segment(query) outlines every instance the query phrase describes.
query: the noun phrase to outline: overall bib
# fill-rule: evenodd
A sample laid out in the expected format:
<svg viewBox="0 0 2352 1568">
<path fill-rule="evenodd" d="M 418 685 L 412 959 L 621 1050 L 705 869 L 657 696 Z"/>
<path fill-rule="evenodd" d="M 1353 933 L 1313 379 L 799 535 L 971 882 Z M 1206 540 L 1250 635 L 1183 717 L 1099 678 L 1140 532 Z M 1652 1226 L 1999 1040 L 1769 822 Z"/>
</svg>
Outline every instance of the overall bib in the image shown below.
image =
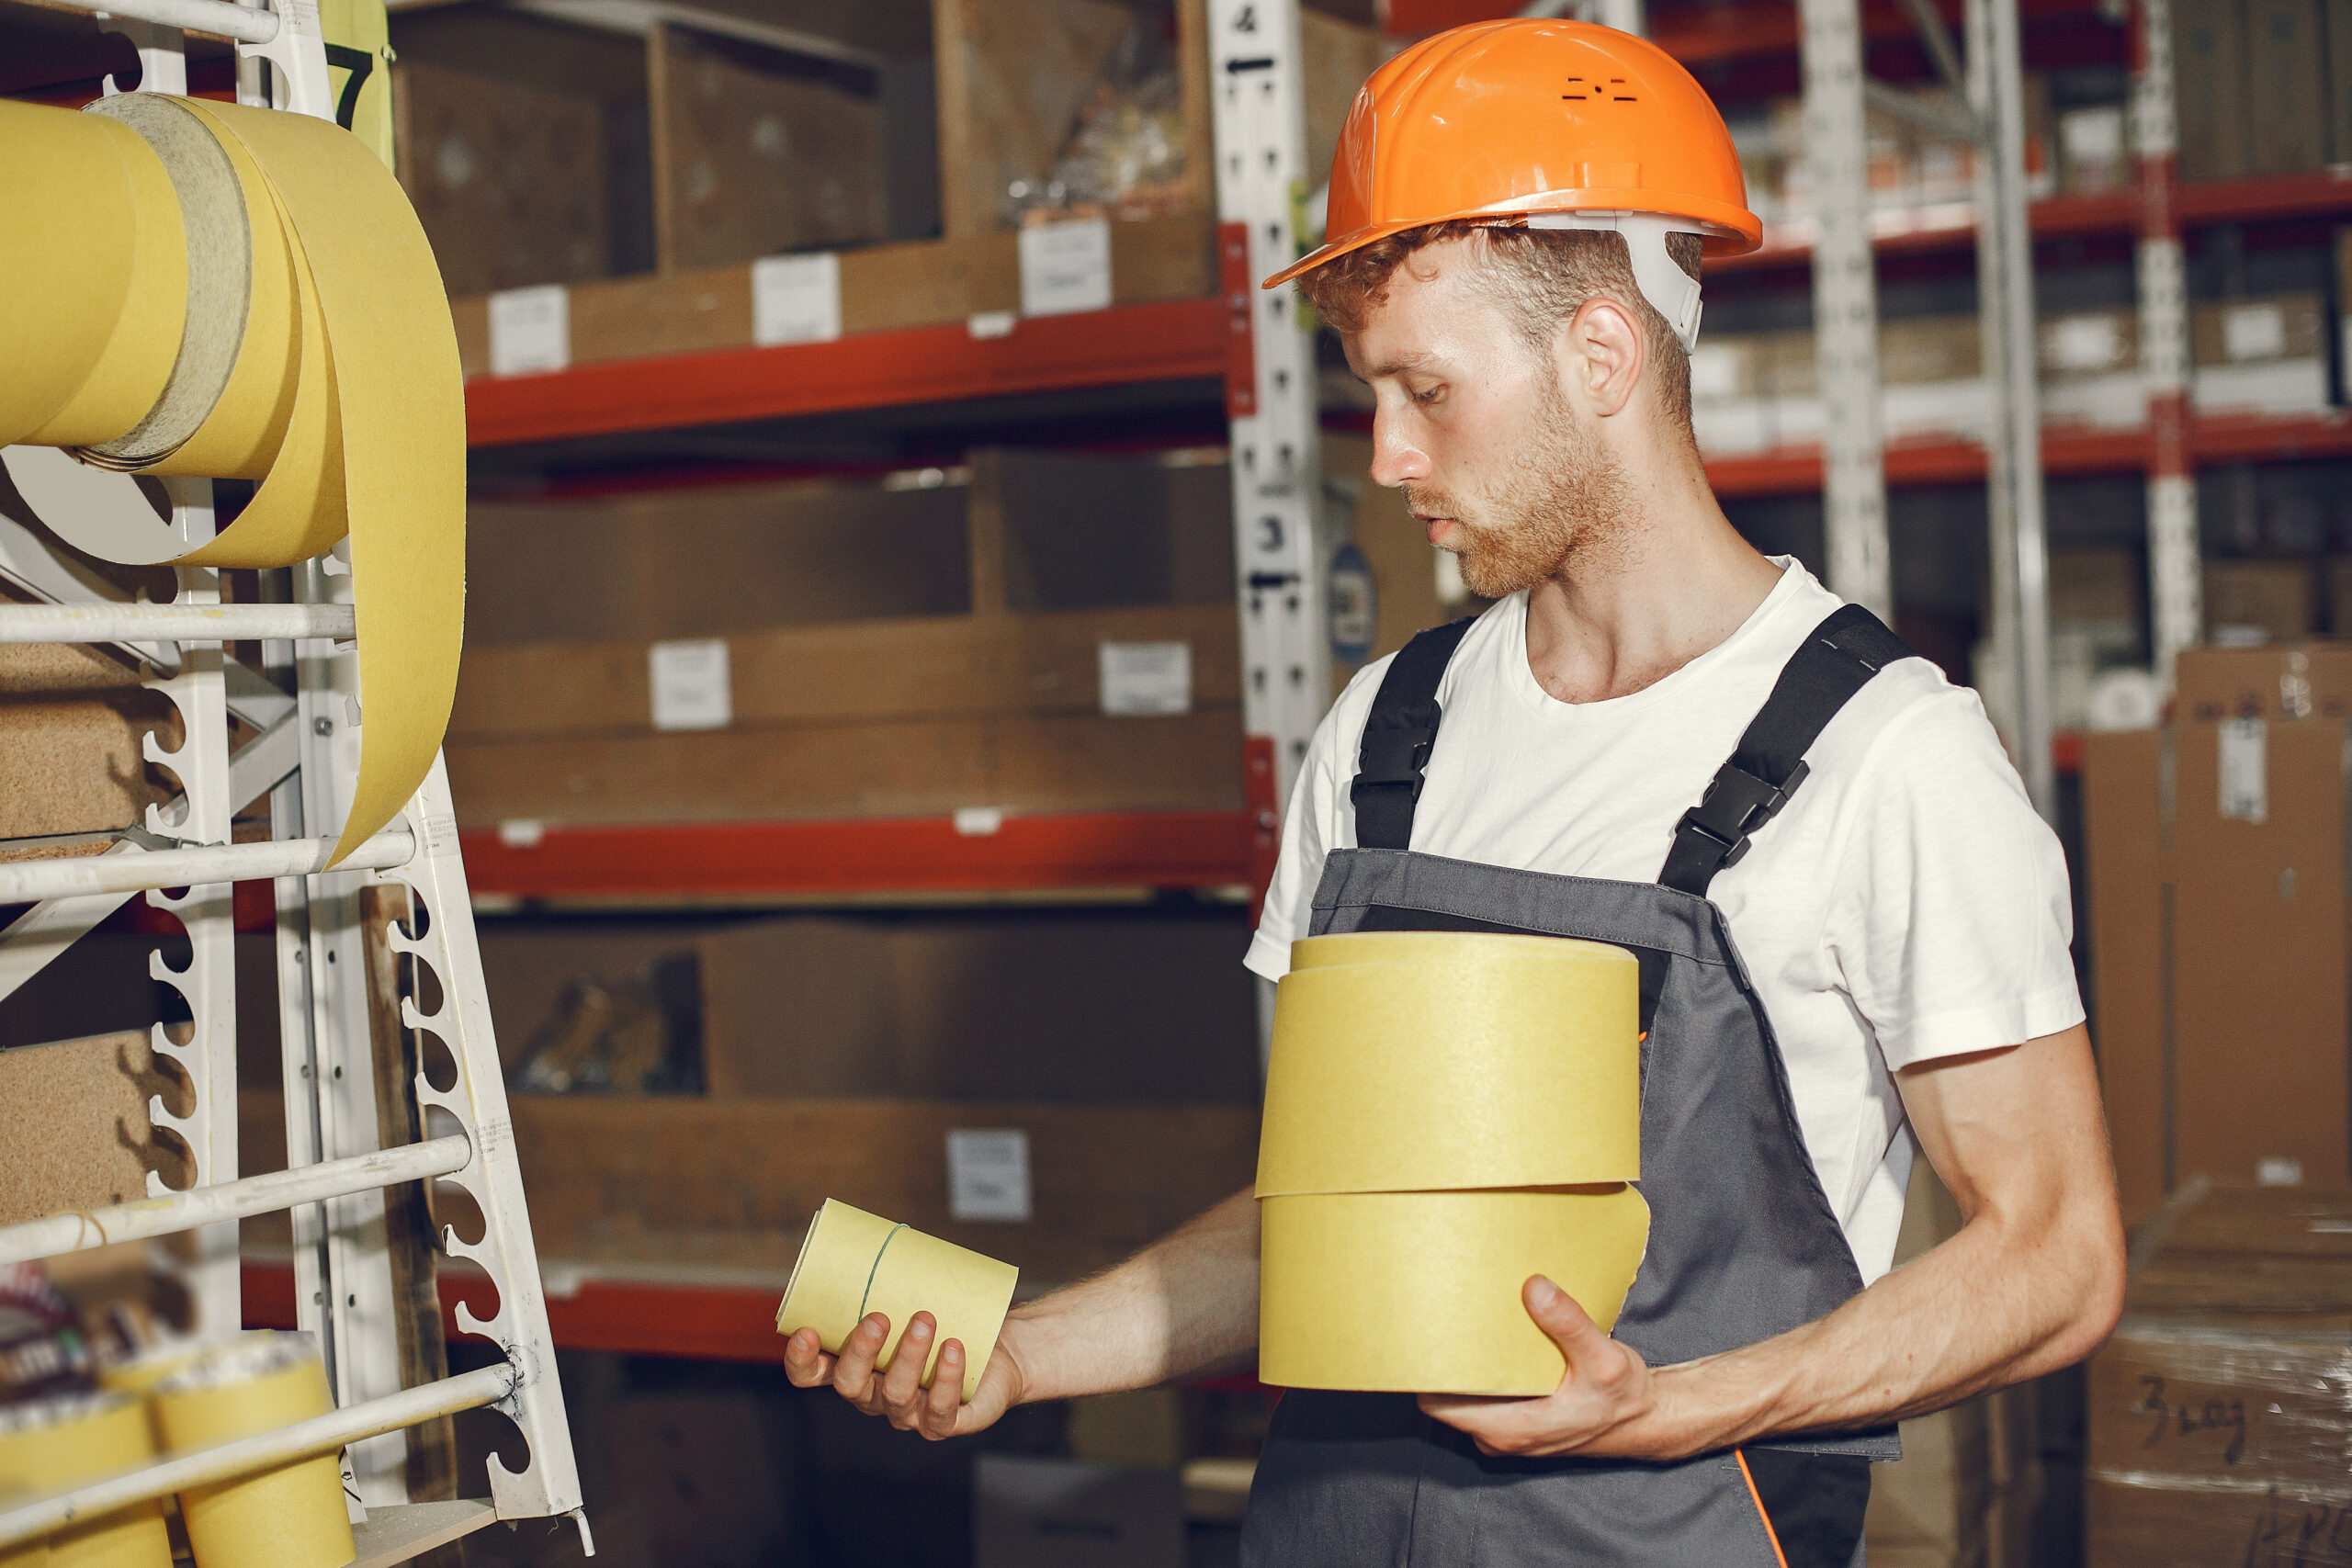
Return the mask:
<svg viewBox="0 0 2352 1568">
<path fill-rule="evenodd" d="M 1882 667 L 1910 653 L 1869 611 L 1849 604 L 1827 616 L 1791 659 L 1732 756 L 1679 825 L 1657 884 L 1544 874 L 1411 852 L 1413 816 L 1441 716 L 1434 694 L 1469 620 L 1416 636 L 1387 671 L 1365 727 L 1352 793 L 1360 847 L 1331 852 L 1314 897 L 1310 934 L 1390 930 L 1479 931 L 1577 937 L 1631 948 L 1642 963 L 1642 1190 L 1653 1214 L 1645 1256 L 1613 1333 L 1657 1367 L 1750 1345 L 1824 1316 L 1863 1288 L 1858 1267 L 1804 1147 L 1774 1032 L 1707 887 L 1804 779 L 1804 752 L 1845 702 Z M 1465 1434 L 1422 1416 L 1411 1395 L 1293 1390 L 1283 1395 L 1256 1473 L 1240 1552 L 1245 1568 L 1536 1568 L 1537 1564 L 1680 1568 L 1844 1568 L 1859 1562 L 1871 1461 L 1900 1457 L 1894 1428 L 1783 1438 L 1676 1462 L 1487 1458 Z"/>
</svg>

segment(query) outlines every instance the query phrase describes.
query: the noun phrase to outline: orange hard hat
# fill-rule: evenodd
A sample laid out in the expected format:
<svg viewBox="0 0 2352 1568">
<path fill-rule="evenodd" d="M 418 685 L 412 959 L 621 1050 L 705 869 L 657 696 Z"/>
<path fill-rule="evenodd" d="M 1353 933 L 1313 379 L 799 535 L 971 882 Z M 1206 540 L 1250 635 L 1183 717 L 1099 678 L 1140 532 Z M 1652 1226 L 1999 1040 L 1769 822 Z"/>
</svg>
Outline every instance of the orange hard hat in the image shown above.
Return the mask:
<svg viewBox="0 0 2352 1568">
<path fill-rule="evenodd" d="M 1699 233 L 1709 254 L 1751 251 L 1761 243 L 1761 222 L 1747 208 L 1744 178 L 1733 141 L 1708 94 L 1676 60 L 1643 38 L 1601 26 L 1559 19 L 1517 18 L 1461 26 L 1420 41 L 1381 66 L 1360 89 L 1340 134 L 1329 181 L 1325 245 L 1267 280 L 1270 288 L 1392 233 L 1450 220 L 1521 221 L 1555 214 L 1546 227 L 1609 227 L 1603 214 L 1665 218 L 1672 230 Z"/>
</svg>

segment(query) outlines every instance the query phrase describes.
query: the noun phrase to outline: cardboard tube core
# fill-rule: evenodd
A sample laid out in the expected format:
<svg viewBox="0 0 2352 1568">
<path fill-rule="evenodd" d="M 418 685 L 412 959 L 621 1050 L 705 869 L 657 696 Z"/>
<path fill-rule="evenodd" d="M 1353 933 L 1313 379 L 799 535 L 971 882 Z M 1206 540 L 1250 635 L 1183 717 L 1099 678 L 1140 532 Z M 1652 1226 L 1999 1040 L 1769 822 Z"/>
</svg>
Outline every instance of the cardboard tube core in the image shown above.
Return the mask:
<svg viewBox="0 0 2352 1568">
<path fill-rule="evenodd" d="M 776 1332 L 786 1335 L 813 1326 L 825 1351 L 836 1353 L 865 1315 L 878 1311 L 888 1316 L 890 1330 L 876 1366 L 888 1369 L 915 1313 L 931 1312 L 937 1326 L 924 1361 L 922 1382 L 927 1388 L 933 1379 L 940 1348 L 951 1337 L 962 1346 L 967 1359 L 961 1397 L 971 1399 L 999 1337 L 1019 1273 L 1013 1267 L 833 1200 L 828 1200 L 813 1218 L 777 1313 Z"/>
</svg>

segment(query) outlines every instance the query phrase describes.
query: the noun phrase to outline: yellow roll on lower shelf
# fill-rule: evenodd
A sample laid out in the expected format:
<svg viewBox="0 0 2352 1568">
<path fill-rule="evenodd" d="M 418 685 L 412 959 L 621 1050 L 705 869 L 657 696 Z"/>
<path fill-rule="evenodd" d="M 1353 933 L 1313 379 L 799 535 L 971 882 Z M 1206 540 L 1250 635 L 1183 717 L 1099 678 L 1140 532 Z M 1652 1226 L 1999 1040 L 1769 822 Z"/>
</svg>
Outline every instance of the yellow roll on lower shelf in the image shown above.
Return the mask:
<svg viewBox="0 0 2352 1568">
<path fill-rule="evenodd" d="M 918 1312 L 931 1312 L 938 1327 L 922 1373 L 923 1387 L 932 1383 L 940 1348 L 948 1338 L 957 1340 L 967 1355 L 962 1397 L 971 1399 L 996 1344 L 1018 1280 L 1017 1268 L 830 1199 L 815 1215 L 779 1308 L 775 1325 L 781 1335 L 813 1326 L 825 1350 L 835 1353 L 865 1315 L 879 1311 L 891 1325 L 877 1366 L 888 1369 L 913 1316 Z"/>
<path fill-rule="evenodd" d="M 1260 1379 L 1277 1387 L 1532 1396 L 1552 1393 L 1565 1373 L 1561 1351 L 1527 1314 L 1520 1293 L 1528 1277 L 1543 1273 L 1569 1293 L 1605 1329 L 1612 1327 L 1642 1259 L 1649 1213 L 1638 1191 L 1622 1187 L 1568 1191 L 1454 1191 L 1297 1195 L 1262 1199 Z"/>
<path fill-rule="evenodd" d="M 1299 1193 L 1613 1184 L 1639 1179 L 1638 963 L 1625 949 L 1577 940 L 1478 933 L 1378 932 L 1308 938 L 1294 943 L 1292 972 L 1280 982 L 1267 1087 L 1257 1191 L 1260 1198 Z"/>
<path fill-rule="evenodd" d="M 337 1456 L 327 1453 L 232 1481 L 183 1492 L 179 1499 L 198 1568 L 343 1568 L 356 1552 Z M 208 1447 L 330 1413 L 334 1407 L 316 1345 L 306 1334 L 246 1335 L 155 1385 L 153 1408 L 158 1429 L 168 1448 L 180 1451 Z"/>
<path fill-rule="evenodd" d="M 144 1408 L 134 1396 L 117 1393 L 70 1396 L 0 1410 L 0 1511 L 19 1500 L 61 1490 L 141 1464 L 153 1456 L 154 1447 Z M 41 1543 L 0 1552 L 0 1565 L 10 1568 L 171 1568 L 171 1551 L 160 1506 L 153 1502 L 133 1506 L 57 1531 Z"/>
</svg>

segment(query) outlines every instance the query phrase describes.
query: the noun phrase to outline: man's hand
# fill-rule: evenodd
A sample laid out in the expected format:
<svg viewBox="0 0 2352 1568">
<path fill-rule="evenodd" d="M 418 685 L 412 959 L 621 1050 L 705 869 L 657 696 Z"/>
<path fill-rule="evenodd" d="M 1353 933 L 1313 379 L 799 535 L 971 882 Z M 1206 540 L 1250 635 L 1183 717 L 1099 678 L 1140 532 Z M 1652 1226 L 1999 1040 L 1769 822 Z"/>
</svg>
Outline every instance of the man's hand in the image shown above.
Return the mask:
<svg viewBox="0 0 2352 1568">
<path fill-rule="evenodd" d="M 1023 1382 L 1013 1341 L 1019 1337 L 1015 1320 L 1007 1321 L 969 1404 L 961 1400 L 967 1352 L 958 1341 L 949 1338 L 940 1348 L 930 1389 L 918 1385 L 936 1325 L 932 1314 L 919 1311 L 909 1326 L 888 1371 L 876 1372 L 874 1365 L 888 1336 L 890 1322 L 880 1313 L 870 1314 L 850 1334 L 838 1356 L 823 1352 L 815 1329 L 800 1328 L 786 1341 L 786 1376 L 797 1387 L 831 1386 L 865 1414 L 887 1417 L 894 1427 L 936 1440 L 976 1432 L 989 1427 L 1021 1399 Z"/>
<path fill-rule="evenodd" d="M 1481 1452 L 1496 1456 L 1548 1457 L 1570 1454 L 1624 1456 L 1642 1454 L 1641 1427 L 1656 1409 L 1657 1393 L 1650 1370 L 1638 1353 L 1608 1337 L 1571 1296 L 1540 1274 L 1526 1280 L 1521 1296 L 1531 1317 L 1558 1344 L 1568 1364 L 1560 1386 L 1548 1395 L 1519 1399 L 1431 1393 L 1419 1397 L 1422 1411 L 1473 1436 Z"/>
</svg>

